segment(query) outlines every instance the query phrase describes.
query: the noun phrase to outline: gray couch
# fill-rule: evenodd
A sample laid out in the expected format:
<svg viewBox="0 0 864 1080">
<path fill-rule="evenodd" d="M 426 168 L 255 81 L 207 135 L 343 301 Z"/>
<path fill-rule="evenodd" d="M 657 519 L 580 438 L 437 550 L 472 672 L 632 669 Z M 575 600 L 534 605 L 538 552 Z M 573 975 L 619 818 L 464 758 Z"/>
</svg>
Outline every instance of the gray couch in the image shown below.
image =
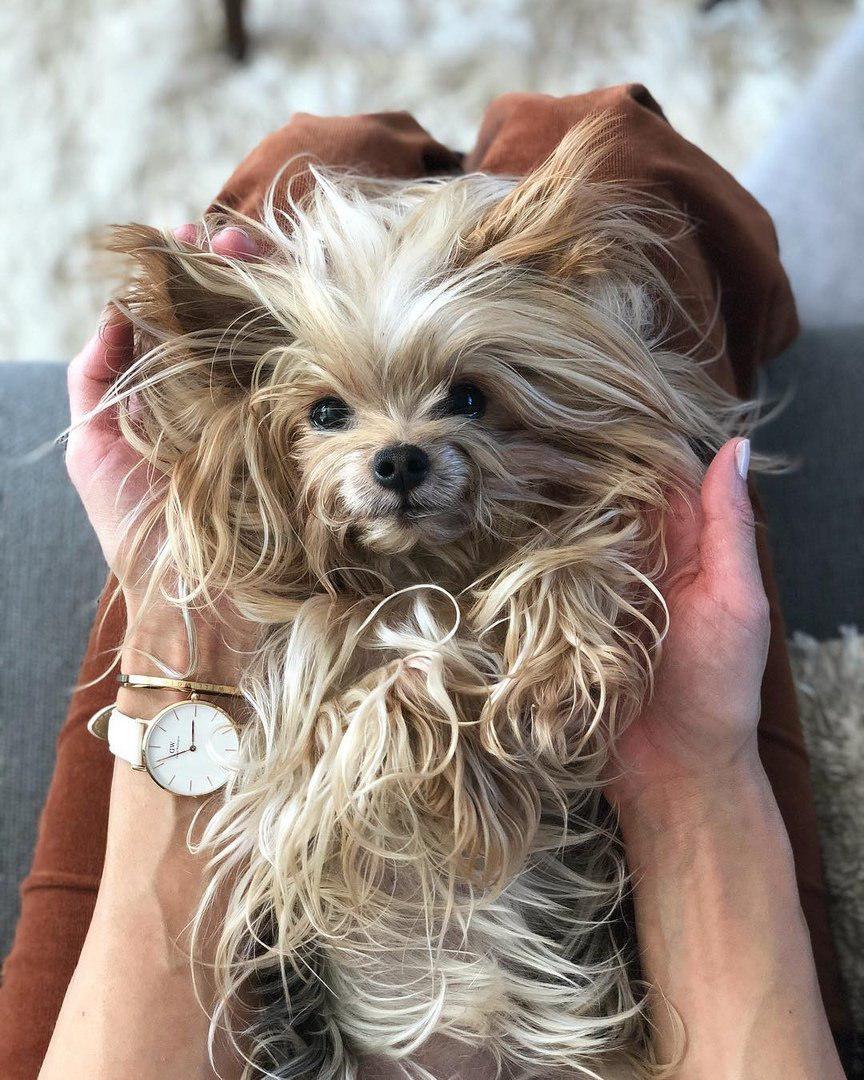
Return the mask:
<svg viewBox="0 0 864 1080">
<path fill-rule="evenodd" d="M 7 952 L 17 912 L 17 885 L 27 869 L 34 842 L 38 815 L 52 770 L 54 741 L 77 673 L 97 597 L 106 573 L 99 548 L 77 496 L 66 478 L 62 452 L 56 447 L 27 462 L 20 459 L 47 443 L 67 424 L 64 364 L 0 364 L 0 608 L 2 655 L 0 662 L 0 952 Z"/>
<path fill-rule="evenodd" d="M 57 447 L 36 454 L 66 423 L 65 370 L 60 364 L 0 364 L 0 581 L 2 585 L 2 657 L 0 695 L 0 955 L 9 947 L 17 911 L 19 882 L 28 868 L 40 808 L 51 775 L 54 743 L 74 681 L 105 572 L 101 554 L 65 472 L 61 452 Z M 790 475 L 763 481 L 761 487 L 772 525 L 778 577 L 789 625 L 821 637 L 834 636 L 839 624 L 860 621 L 864 582 L 864 561 L 860 557 L 864 520 L 861 478 L 864 474 L 864 379 L 860 365 L 864 328 L 806 332 L 793 349 L 766 369 L 764 390 L 778 397 L 797 384 L 797 391 L 786 411 L 762 431 L 756 443 L 764 449 L 790 451 L 803 457 L 801 469 Z"/>
</svg>

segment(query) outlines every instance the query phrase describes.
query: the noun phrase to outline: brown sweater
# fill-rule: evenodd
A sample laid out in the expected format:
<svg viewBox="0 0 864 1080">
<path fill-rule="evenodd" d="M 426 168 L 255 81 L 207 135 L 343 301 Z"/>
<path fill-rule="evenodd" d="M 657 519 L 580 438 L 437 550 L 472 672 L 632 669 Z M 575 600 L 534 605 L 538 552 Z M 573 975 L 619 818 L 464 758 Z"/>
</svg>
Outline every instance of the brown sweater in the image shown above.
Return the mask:
<svg viewBox="0 0 864 1080">
<path fill-rule="evenodd" d="M 798 332 L 794 303 L 778 257 L 775 233 L 766 212 L 718 165 L 673 130 L 647 91 L 642 86 L 622 86 L 559 99 L 541 95 L 509 94 L 495 100 L 486 112 L 474 150 L 463 156 L 434 141 L 406 112 L 323 119 L 300 113 L 251 152 L 229 180 L 215 201 L 255 216 L 267 187 L 288 160 L 300 154 L 279 181 L 295 189 L 308 183 L 307 161 L 350 167 L 371 175 L 406 178 L 465 171 L 518 175 L 531 170 L 548 155 L 568 129 L 587 116 L 601 113 L 610 121 L 604 139 L 603 175 L 664 199 L 688 215 L 694 230 L 676 241 L 674 281 L 678 293 L 691 315 L 706 326 L 719 310 L 710 341 L 720 354 L 712 373 L 725 388 L 743 394 L 751 392 L 756 364 L 777 354 Z M 58 741 L 56 769 L 42 817 L 32 869 L 23 886 L 21 916 L 0 989 L 0 1075 L 6 1080 L 32 1080 L 36 1077 L 92 914 L 103 859 L 112 761 L 107 749 L 85 731 L 88 716 L 113 698 L 114 683 L 107 678 L 75 694 Z M 802 739 L 778 603 L 763 529 L 759 537 L 763 573 L 772 609 L 772 639 L 763 687 L 763 708 L 759 731 L 761 754 L 793 844 L 802 903 L 810 930 L 825 1004 L 835 1032 L 846 1029 L 846 1017 L 829 926 L 807 758 Z M 107 651 L 117 644 L 123 631 L 123 611 L 117 607 L 91 636 L 80 680 L 86 683 L 104 669 Z"/>
</svg>

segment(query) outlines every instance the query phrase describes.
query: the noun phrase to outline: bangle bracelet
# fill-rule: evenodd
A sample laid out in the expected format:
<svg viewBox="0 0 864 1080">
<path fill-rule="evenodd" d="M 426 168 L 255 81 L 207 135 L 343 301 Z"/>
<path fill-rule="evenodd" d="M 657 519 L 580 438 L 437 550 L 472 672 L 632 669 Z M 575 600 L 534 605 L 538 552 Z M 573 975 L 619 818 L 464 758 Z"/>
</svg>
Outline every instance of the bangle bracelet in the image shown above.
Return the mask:
<svg viewBox="0 0 864 1080">
<path fill-rule="evenodd" d="M 103 741 L 108 741 L 108 721 L 111 713 L 117 705 L 113 702 L 101 708 L 91 716 L 87 723 L 87 729 L 93 736 Z"/>
<path fill-rule="evenodd" d="M 212 684 L 182 679 L 169 678 L 145 675 L 119 674 L 117 680 L 120 686 L 142 689 L 170 689 L 193 693 L 202 693 L 218 696 L 242 697 L 239 688 L 230 685 Z"/>
</svg>

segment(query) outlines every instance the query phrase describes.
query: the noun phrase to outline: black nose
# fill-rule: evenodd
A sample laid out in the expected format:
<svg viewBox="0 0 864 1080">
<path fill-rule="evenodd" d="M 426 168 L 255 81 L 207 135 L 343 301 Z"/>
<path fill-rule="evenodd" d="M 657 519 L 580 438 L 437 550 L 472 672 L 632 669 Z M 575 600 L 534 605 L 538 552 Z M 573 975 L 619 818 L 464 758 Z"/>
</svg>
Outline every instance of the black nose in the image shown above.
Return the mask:
<svg viewBox="0 0 864 1080">
<path fill-rule="evenodd" d="M 429 473 L 430 463 L 428 455 L 418 446 L 411 444 L 398 444 L 381 449 L 373 459 L 372 468 L 375 479 L 380 486 L 405 493 L 420 485 Z"/>
</svg>

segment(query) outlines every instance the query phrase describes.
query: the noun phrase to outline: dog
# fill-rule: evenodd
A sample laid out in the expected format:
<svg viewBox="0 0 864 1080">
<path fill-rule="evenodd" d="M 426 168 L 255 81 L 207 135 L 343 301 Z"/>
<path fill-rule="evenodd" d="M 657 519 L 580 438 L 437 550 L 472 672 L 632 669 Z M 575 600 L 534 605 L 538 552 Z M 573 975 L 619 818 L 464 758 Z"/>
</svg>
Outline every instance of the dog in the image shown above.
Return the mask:
<svg viewBox="0 0 864 1080">
<path fill-rule="evenodd" d="M 752 407 L 719 390 L 689 348 L 677 347 L 670 328 L 683 311 L 663 271 L 670 231 L 687 227 L 659 204 L 597 177 L 599 123 L 590 120 L 569 133 L 544 164 L 522 179 L 479 175 L 392 182 L 314 167 L 306 195 L 281 207 L 272 192 L 259 221 L 219 212 L 199 223 L 196 245 L 142 225 L 117 229 L 112 246 L 135 260 L 136 278 L 118 302 L 136 327 L 136 360 L 113 391 L 124 434 L 152 469 L 153 493 L 133 524 L 130 551 L 146 543 L 156 521 L 164 532 L 151 563 L 151 590 L 166 582 L 186 607 L 226 598 L 261 631 L 241 684 L 250 712 L 241 735 L 241 762 L 206 827 L 202 843 L 214 867 L 198 920 L 220 899 L 213 1029 L 227 1028 L 247 1061 L 245 1076 L 350 1080 L 374 1060 L 404 1076 L 431 1078 L 421 1048 L 436 1043 L 483 1056 L 492 1076 L 609 1076 L 616 1060 L 633 1076 L 656 1075 L 637 961 L 620 915 L 627 882 L 623 853 L 600 790 L 619 735 L 649 696 L 663 638 L 664 512 L 671 493 L 699 481 L 706 456 L 752 423 Z M 206 236 L 229 223 L 252 235 L 262 256 L 242 262 L 210 253 Z"/>
</svg>

